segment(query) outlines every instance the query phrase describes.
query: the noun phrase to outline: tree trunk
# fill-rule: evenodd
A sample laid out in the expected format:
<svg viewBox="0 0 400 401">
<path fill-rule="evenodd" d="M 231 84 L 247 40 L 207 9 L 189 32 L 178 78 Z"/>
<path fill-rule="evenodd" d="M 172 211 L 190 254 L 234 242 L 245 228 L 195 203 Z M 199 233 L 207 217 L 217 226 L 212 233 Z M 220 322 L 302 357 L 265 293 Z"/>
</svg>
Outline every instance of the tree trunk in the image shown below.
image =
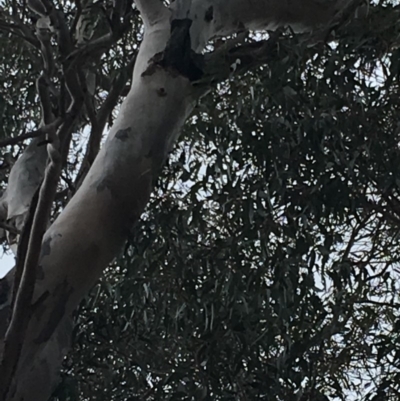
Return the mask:
<svg viewBox="0 0 400 401">
<path fill-rule="evenodd" d="M 348 5 L 349 0 L 322 1 L 318 0 L 210 0 L 176 1 L 170 9 L 165 8 L 159 0 L 136 0 L 145 24 L 145 34 L 135 66 L 131 89 L 122 105 L 119 115 L 83 184 L 61 214 L 46 232 L 43 240 L 29 323 L 12 384 L 4 400 L 46 401 L 58 382 L 58 374 L 63 357 L 68 349 L 71 330 L 71 314 L 108 265 L 119 253 L 133 224 L 138 220 L 150 196 L 152 185 L 175 142 L 184 123 L 204 90 L 197 87 L 194 82 L 201 77 L 202 67 L 196 57 L 212 37 L 231 34 L 246 29 L 273 29 L 288 23 L 298 30 L 311 29 L 321 24 L 326 24 Z M 18 209 L 13 197 L 4 198 L 10 211 Z M 17 201 L 26 203 L 26 197 Z M 28 193 L 29 201 L 33 193 Z M 4 317 L 0 325 L 5 325 Z"/>
</svg>

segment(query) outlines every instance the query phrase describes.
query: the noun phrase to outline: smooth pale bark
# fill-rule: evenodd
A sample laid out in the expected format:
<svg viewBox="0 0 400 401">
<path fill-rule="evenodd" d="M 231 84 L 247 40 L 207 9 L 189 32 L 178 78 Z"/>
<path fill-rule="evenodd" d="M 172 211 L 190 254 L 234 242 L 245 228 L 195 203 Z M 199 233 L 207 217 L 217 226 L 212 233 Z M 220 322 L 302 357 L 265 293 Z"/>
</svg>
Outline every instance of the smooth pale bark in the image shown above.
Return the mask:
<svg viewBox="0 0 400 401">
<path fill-rule="evenodd" d="M 196 52 L 200 52 L 211 38 L 218 36 L 226 36 L 246 29 L 253 30 L 274 30 L 285 25 L 290 25 L 294 31 L 300 32 L 321 27 L 327 23 L 350 4 L 352 0 L 232 0 L 194 0 L 186 2 L 176 1 L 172 6 L 181 18 L 189 18 L 193 20 L 191 29 L 192 47 Z"/>
<path fill-rule="evenodd" d="M 131 89 L 124 102 L 109 136 L 82 185 L 65 209 L 45 234 L 37 276 L 30 321 L 15 378 L 6 400 L 46 401 L 57 383 L 58 372 L 64 355 L 68 349 L 71 329 L 70 315 L 97 280 L 107 266 L 120 251 L 132 226 L 139 218 L 149 198 L 153 182 L 179 134 L 180 130 L 201 94 L 186 76 L 170 66 L 155 61 L 154 57 L 165 49 L 171 34 L 171 23 L 175 18 L 193 20 L 190 29 L 192 49 L 200 52 L 209 39 L 217 35 L 227 35 L 245 28 L 258 29 L 273 28 L 289 23 L 301 28 L 313 28 L 319 24 L 329 22 L 348 1 L 296 0 L 184 0 L 174 2 L 172 10 L 165 8 L 159 0 L 136 0 L 145 22 L 145 34 L 135 66 Z"/>
<path fill-rule="evenodd" d="M 3 214 L 0 210 L 0 219 L 5 218 L 8 224 L 12 224 L 18 231 L 22 230 L 24 219 L 29 208 L 31 200 L 35 192 L 43 177 L 47 159 L 47 152 L 46 145 L 41 144 L 45 138 L 39 137 L 32 140 L 22 155 L 17 161 L 11 170 L 7 189 L 0 201 L 0 209 L 3 207 Z M 16 247 L 9 235 L 9 241 L 14 253 L 16 253 Z"/>
</svg>

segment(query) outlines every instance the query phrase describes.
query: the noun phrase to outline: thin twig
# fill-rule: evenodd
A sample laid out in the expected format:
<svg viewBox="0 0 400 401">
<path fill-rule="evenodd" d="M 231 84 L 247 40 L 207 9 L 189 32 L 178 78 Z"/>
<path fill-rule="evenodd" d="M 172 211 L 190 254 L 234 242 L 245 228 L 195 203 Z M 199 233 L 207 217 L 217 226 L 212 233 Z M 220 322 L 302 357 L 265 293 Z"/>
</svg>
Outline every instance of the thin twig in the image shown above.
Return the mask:
<svg viewBox="0 0 400 401">
<path fill-rule="evenodd" d="M 11 31 L 10 32 L 20 37 L 38 49 L 40 46 L 39 42 L 33 34 L 31 29 L 21 22 L 21 20 L 18 15 L 14 16 L 15 15 L 7 15 L 3 12 L 0 17 L 2 19 L 1 23 L 4 28 L 8 27 Z M 7 20 L 13 23 L 6 22 Z"/>
<path fill-rule="evenodd" d="M 37 130 L 22 134 L 16 137 L 10 138 L 0 141 L 0 147 L 6 147 L 4 146 L 14 145 L 27 139 L 38 137 L 42 135 L 46 134 L 56 129 L 60 126 L 62 122 L 62 118 L 57 118 L 57 119 L 53 121 L 53 122 L 42 127 Z"/>
<path fill-rule="evenodd" d="M 20 231 L 13 226 L 4 222 L 0 222 L 0 228 L 9 232 L 14 235 L 19 235 L 20 233 Z"/>
<path fill-rule="evenodd" d="M 24 269 L 25 260 L 28 248 L 29 240 L 36 208 L 38 203 L 39 192 L 41 185 L 40 183 L 32 198 L 20 237 L 18 243 L 16 258 L 15 272 L 13 284 L 12 299 L 11 306 L 14 307 L 15 301 L 20 284 Z"/>
</svg>

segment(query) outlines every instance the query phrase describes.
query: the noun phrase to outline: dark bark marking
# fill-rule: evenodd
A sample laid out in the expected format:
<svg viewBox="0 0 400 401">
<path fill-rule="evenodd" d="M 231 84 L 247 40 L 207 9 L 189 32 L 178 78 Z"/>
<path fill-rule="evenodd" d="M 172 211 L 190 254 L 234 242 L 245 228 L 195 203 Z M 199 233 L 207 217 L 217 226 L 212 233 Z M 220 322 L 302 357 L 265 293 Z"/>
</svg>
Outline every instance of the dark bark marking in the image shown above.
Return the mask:
<svg viewBox="0 0 400 401">
<path fill-rule="evenodd" d="M 35 340 L 35 343 L 40 344 L 48 341 L 58 326 L 60 322 L 64 317 L 65 313 L 66 305 L 71 294 L 72 294 L 73 290 L 65 279 L 64 282 L 57 286 L 54 291 L 54 300 L 51 304 L 52 310 L 49 317 L 48 323 L 44 329 L 40 332 L 38 336 Z"/>
<path fill-rule="evenodd" d="M 51 243 L 52 239 L 53 238 L 49 237 L 45 239 L 42 244 L 41 255 L 42 256 L 46 256 L 50 255 L 51 251 Z"/>
<path fill-rule="evenodd" d="M 43 280 L 45 276 L 43 267 L 41 266 L 43 265 L 38 265 L 37 269 L 37 273 L 36 276 L 38 280 Z"/>
<path fill-rule="evenodd" d="M 98 193 L 101 192 L 102 192 L 107 189 L 111 190 L 110 189 L 110 183 L 108 179 L 103 179 L 97 184 L 96 188 Z"/>
<path fill-rule="evenodd" d="M 167 92 L 166 92 L 165 88 L 162 87 L 162 88 L 157 89 L 157 93 L 160 97 L 164 97 L 167 96 Z"/>
<path fill-rule="evenodd" d="M 234 23 L 237 24 L 237 27 L 240 32 L 245 31 L 246 29 L 246 28 L 242 21 L 238 21 Z"/>
<path fill-rule="evenodd" d="M 115 136 L 118 139 L 122 141 L 126 141 L 129 137 L 129 133 L 131 132 L 131 128 L 129 127 L 125 129 L 122 129 L 118 130 Z"/>
<path fill-rule="evenodd" d="M 161 59 L 161 57 L 157 56 L 160 54 L 156 54 L 150 61 L 150 63 L 146 70 L 141 74 L 142 77 L 146 76 L 150 76 L 154 74 L 156 71 L 158 66 L 158 68 L 160 68 L 157 64 L 157 59 Z"/>
<path fill-rule="evenodd" d="M 213 6 L 211 6 L 206 10 L 204 18 L 205 22 L 209 23 L 210 22 L 213 20 Z"/>
<path fill-rule="evenodd" d="M 32 304 L 32 314 L 35 314 L 39 316 L 39 317 L 44 313 L 45 307 L 43 304 L 50 294 L 48 291 L 45 291 L 45 292 L 41 294 L 37 300 Z"/>
<path fill-rule="evenodd" d="M 173 71 L 178 71 L 181 75 L 186 77 L 191 81 L 195 81 L 201 78 L 203 74 L 202 67 L 203 63 L 203 59 L 202 55 L 196 53 L 191 49 L 190 28 L 192 24 L 192 20 L 187 18 L 185 19 L 176 19 L 171 22 L 171 35 L 168 41 L 161 60 L 158 64 Z"/>
</svg>

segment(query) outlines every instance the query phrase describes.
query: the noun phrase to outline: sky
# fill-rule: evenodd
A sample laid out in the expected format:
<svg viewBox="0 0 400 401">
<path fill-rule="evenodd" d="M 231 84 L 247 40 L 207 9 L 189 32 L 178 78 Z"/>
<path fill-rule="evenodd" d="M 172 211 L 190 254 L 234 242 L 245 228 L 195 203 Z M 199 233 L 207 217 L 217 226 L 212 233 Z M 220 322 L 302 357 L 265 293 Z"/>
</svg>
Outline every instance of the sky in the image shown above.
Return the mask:
<svg viewBox="0 0 400 401">
<path fill-rule="evenodd" d="M 14 256 L 10 253 L 3 253 L 0 257 L 0 278 L 4 277 L 9 270 L 14 266 Z"/>
</svg>

